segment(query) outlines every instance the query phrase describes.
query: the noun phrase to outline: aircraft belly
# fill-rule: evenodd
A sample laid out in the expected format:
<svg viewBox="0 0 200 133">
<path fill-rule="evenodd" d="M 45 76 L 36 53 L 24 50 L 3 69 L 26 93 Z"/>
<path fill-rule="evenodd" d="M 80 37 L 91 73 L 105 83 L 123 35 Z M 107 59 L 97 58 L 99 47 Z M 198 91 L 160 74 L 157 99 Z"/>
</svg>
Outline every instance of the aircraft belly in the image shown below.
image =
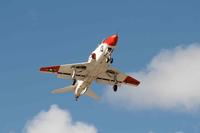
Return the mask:
<svg viewBox="0 0 200 133">
<path fill-rule="evenodd" d="M 82 95 L 83 94 L 88 90 L 85 89 L 89 88 L 89 87 L 94 79 L 96 79 L 99 74 L 105 72 L 107 70 L 107 66 L 104 66 L 106 65 L 102 63 L 102 64 L 95 63 L 91 68 L 93 68 L 89 70 L 88 74 L 82 82 L 79 83 L 81 84 L 77 86 L 75 94 L 78 96 Z"/>
<path fill-rule="evenodd" d="M 85 80 L 83 80 L 79 82 L 81 84 L 77 86 L 75 93 L 78 97 L 79 96 L 85 93 L 93 81 L 94 80 L 98 77 L 99 74 L 104 73 L 107 69 L 109 65 L 110 64 L 106 63 L 106 58 L 105 56 L 101 56 L 101 57 L 96 60 L 96 61 L 91 63 L 89 69 L 88 68 L 88 73 L 84 79 Z"/>
<path fill-rule="evenodd" d="M 83 81 L 80 81 L 78 86 L 77 84 L 77 87 L 75 91 L 75 95 L 78 96 L 82 95 L 83 94 L 87 91 L 87 87 L 88 89 L 91 83 L 92 83 L 92 79 L 88 77 Z"/>
</svg>

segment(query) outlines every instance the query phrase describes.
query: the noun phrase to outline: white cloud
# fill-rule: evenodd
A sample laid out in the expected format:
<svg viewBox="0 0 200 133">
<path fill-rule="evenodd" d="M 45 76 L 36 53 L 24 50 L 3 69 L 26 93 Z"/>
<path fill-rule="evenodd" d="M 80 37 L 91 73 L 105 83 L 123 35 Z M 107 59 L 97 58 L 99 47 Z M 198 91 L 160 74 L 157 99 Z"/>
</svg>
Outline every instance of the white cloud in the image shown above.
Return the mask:
<svg viewBox="0 0 200 133">
<path fill-rule="evenodd" d="M 157 55 L 153 58 L 151 62 L 147 65 L 146 69 L 139 72 L 133 73 L 131 75 L 139 79 L 140 79 L 141 83 L 139 87 L 135 88 L 129 87 L 127 86 L 119 88 L 119 90 L 117 93 L 113 93 L 112 89 L 108 89 L 105 95 L 109 102 L 118 105 L 132 109 L 147 109 L 156 108 L 168 110 L 189 111 L 193 111 L 200 108 L 200 44 L 192 44 L 186 47 L 180 46 L 175 48 L 171 50 L 163 50 Z"/>
<path fill-rule="evenodd" d="M 174 133 L 185 133 L 182 131 L 177 131 Z M 151 131 L 147 132 L 150 133 L 155 133 L 157 132 Z"/>
<path fill-rule="evenodd" d="M 8 132 L 10 133 L 16 133 L 16 132 L 12 130 L 10 131 Z"/>
<path fill-rule="evenodd" d="M 154 133 L 156 132 L 150 131 L 147 133 Z"/>
<path fill-rule="evenodd" d="M 176 131 L 178 132 L 174 132 L 177 133 L 185 133 L 182 131 Z"/>
<path fill-rule="evenodd" d="M 56 105 L 52 105 L 49 110 L 49 111 L 46 112 L 44 111 L 41 112 L 30 121 L 26 124 L 24 131 L 26 133 L 97 133 L 97 129 L 93 126 L 86 123 L 80 122 L 72 122 L 72 119 L 69 112 L 67 110 L 63 110 L 61 109 Z"/>
</svg>

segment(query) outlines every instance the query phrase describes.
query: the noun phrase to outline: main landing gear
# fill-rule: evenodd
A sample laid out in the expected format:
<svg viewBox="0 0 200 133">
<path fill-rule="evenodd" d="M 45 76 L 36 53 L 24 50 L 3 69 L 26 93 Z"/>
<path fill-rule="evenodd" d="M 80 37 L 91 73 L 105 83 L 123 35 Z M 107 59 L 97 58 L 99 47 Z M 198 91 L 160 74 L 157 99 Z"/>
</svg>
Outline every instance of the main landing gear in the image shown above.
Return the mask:
<svg viewBox="0 0 200 133">
<path fill-rule="evenodd" d="M 118 88 L 117 84 L 116 86 L 115 84 L 113 87 L 114 92 L 116 92 Z"/>
<path fill-rule="evenodd" d="M 78 101 L 79 96 L 75 96 L 75 101 Z"/>
<path fill-rule="evenodd" d="M 76 73 L 76 69 L 74 68 L 72 68 L 72 76 L 71 74 L 73 80 L 74 78 L 75 80 Z"/>
<path fill-rule="evenodd" d="M 111 65 L 113 62 L 113 58 L 111 58 L 110 61 Z"/>
<path fill-rule="evenodd" d="M 73 79 L 73 81 L 72 85 L 75 85 L 76 83 L 76 79 Z"/>
<path fill-rule="evenodd" d="M 76 79 L 75 78 L 76 74 L 76 70 L 73 68 L 72 67 L 73 72 L 72 73 L 72 77 L 73 81 L 72 85 L 75 85 L 76 83 Z"/>
</svg>

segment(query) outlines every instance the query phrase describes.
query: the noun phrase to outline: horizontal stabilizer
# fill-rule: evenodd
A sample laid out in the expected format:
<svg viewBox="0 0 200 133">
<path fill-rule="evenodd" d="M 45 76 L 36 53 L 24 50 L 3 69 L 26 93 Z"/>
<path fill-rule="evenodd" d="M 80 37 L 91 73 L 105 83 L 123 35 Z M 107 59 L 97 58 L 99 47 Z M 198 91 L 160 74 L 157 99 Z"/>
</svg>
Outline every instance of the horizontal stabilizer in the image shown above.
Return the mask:
<svg viewBox="0 0 200 133">
<path fill-rule="evenodd" d="M 101 97 L 97 96 L 95 92 L 90 88 L 85 92 L 85 95 L 90 97 L 95 100 L 99 100 L 100 98 Z"/>
<path fill-rule="evenodd" d="M 66 87 L 53 90 L 51 93 L 56 94 L 66 93 L 69 92 L 73 92 L 75 87 L 76 86 L 73 85 Z"/>
</svg>

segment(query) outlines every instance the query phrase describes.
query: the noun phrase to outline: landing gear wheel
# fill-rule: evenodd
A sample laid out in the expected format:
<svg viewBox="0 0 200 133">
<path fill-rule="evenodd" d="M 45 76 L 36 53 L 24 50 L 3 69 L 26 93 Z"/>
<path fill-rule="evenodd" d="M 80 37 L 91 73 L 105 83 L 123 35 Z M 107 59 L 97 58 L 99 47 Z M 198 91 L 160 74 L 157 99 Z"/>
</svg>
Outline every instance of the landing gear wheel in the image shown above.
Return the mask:
<svg viewBox="0 0 200 133">
<path fill-rule="evenodd" d="M 75 101 L 78 101 L 79 96 L 75 96 Z"/>
<path fill-rule="evenodd" d="M 111 58 L 110 61 L 111 65 L 113 62 L 113 58 Z"/>
<path fill-rule="evenodd" d="M 115 84 L 113 87 L 114 92 L 116 92 L 118 88 L 117 84 L 116 86 Z"/>
</svg>

